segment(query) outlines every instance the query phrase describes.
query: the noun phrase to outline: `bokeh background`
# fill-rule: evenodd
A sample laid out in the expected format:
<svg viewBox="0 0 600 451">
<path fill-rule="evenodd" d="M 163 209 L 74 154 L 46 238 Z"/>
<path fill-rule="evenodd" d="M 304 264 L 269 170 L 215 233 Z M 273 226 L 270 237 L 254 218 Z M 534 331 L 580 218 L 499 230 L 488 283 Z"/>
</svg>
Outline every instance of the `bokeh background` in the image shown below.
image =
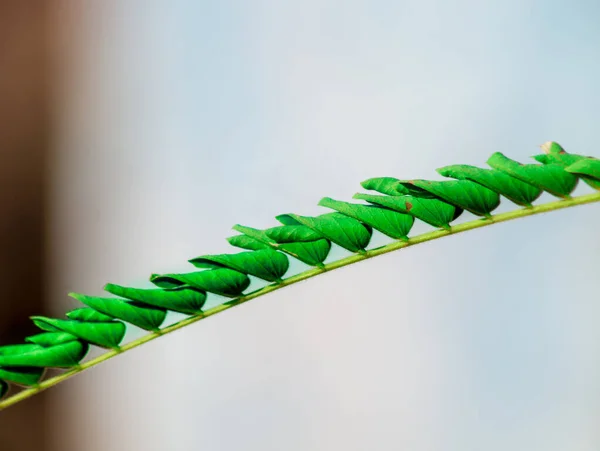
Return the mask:
<svg viewBox="0 0 600 451">
<path fill-rule="evenodd" d="M 0 4 L 0 278 L 3 288 L 0 315 L 1 343 L 17 342 L 35 330 L 26 317 L 38 313 L 59 315 L 74 305 L 68 291 L 101 294 L 105 282 L 145 287 L 150 273 L 193 270 L 185 261 L 197 255 L 232 251 L 224 239 L 234 223 L 267 228 L 279 213 L 320 214 L 316 203 L 323 195 L 348 200 L 368 177 L 437 178 L 434 168 L 456 163 L 483 164 L 494 150 L 524 162 L 547 140 L 557 140 L 570 152 L 599 156 L 597 136 L 600 119 L 600 3 L 592 1 L 478 0 L 353 1 L 327 0 L 280 1 L 4 0 Z M 593 451 L 600 449 L 600 335 L 598 205 L 592 205 L 477 230 L 348 267 L 244 305 L 139 348 L 0 414 L 1 451 L 320 450 L 502 451 L 506 450 Z"/>
</svg>

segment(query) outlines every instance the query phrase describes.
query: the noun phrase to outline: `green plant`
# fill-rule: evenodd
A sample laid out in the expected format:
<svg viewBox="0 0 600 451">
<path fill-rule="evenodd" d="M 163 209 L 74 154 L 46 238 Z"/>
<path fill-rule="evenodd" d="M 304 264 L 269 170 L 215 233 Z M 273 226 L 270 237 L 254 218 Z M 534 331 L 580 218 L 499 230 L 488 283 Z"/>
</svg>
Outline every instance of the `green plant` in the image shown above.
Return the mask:
<svg viewBox="0 0 600 451">
<path fill-rule="evenodd" d="M 237 225 L 233 228 L 241 234 L 228 239 L 231 245 L 247 250 L 234 254 L 208 255 L 189 260 L 199 271 L 180 274 L 153 274 L 150 279 L 158 288 L 140 289 L 107 284 L 104 289 L 115 297 L 97 297 L 71 293 L 73 297 L 88 306 L 69 311 L 66 320 L 36 316 L 31 319 L 42 332 L 24 339 L 26 344 L 0 346 L 0 396 L 9 391 L 9 382 L 26 388 L 0 402 L 0 409 L 10 406 L 123 352 L 200 320 L 273 291 L 331 270 L 409 246 L 492 224 L 541 213 L 600 201 L 600 191 L 575 197 L 570 197 L 580 179 L 596 190 L 600 190 L 600 159 L 567 153 L 557 143 L 549 142 L 541 146 L 546 153 L 534 157 L 540 164 L 520 164 L 497 152 L 487 160 L 492 169 L 481 169 L 473 166 L 455 165 L 438 169 L 440 175 L 454 179 L 445 181 L 401 180 L 388 177 L 369 179 L 361 184 L 364 188 L 381 194 L 356 194 L 354 198 L 369 202 L 363 205 L 324 198 L 318 204 L 335 211 L 315 217 L 287 214 L 276 217 L 281 225 L 264 230 Z M 125 322 L 149 331 L 147 335 L 121 346 L 126 330 Z M 434 227 L 433 231 L 409 238 L 408 234 L 416 218 Z M 313 268 L 284 278 L 289 268 L 289 255 Z M 351 252 L 352 256 L 325 263 L 333 243 Z M 374 229 L 394 240 L 385 246 L 368 249 Z M 203 310 L 209 292 L 233 299 L 214 307 Z M 492 216 L 500 203 L 500 195 L 522 208 Z M 168 310 L 188 315 L 186 319 L 162 328 Z M 91 345 L 107 348 L 107 352 L 94 359 L 81 363 Z M 531 205 L 544 191 L 560 199 L 546 204 Z M 481 218 L 450 226 L 465 210 Z M 62 374 L 43 380 L 44 370 L 50 367 L 66 369 Z M 250 276 L 259 279 L 265 285 L 245 294 L 251 282 Z"/>
</svg>

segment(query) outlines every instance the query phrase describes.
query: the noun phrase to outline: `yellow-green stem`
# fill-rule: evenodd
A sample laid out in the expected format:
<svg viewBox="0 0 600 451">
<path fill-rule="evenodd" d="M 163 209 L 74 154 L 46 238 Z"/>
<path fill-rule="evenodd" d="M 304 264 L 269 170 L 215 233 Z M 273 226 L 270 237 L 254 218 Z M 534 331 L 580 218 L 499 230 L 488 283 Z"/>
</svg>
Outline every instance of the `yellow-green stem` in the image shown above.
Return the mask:
<svg viewBox="0 0 600 451">
<path fill-rule="evenodd" d="M 411 238 L 407 241 L 395 241 L 387 245 L 358 254 L 327 264 L 322 268 L 311 269 L 285 279 L 280 284 L 273 284 L 249 294 L 229 301 L 205 311 L 202 314 L 190 317 L 162 329 L 158 332 L 152 332 L 122 346 L 117 350 L 111 350 L 61 374 L 43 381 L 33 387 L 24 390 L 0 402 L 0 410 L 4 409 L 28 398 L 107 360 L 117 355 L 191 324 L 271 292 L 329 271 L 380 255 L 410 246 L 493 224 L 552 211 L 600 201 L 600 192 L 581 196 L 499 214 L 486 218 L 479 219 L 452 226 L 450 230 L 437 230 L 419 235 Z"/>
</svg>

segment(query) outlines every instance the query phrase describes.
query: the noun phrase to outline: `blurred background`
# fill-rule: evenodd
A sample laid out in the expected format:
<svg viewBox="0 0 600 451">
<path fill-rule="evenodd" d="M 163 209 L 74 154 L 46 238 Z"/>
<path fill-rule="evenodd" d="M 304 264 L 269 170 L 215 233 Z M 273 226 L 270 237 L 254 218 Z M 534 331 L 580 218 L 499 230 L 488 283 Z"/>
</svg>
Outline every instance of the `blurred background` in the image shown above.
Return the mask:
<svg viewBox="0 0 600 451">
<path fill-rule="evenodd" d="M 570 152 L 600 156 L 595 144 L 600 120 L 600 4 L 592 1 L 338 1 L 163 1 L 3 0 L 0 4 L 0 277 L 3 287 L 0 315 L 0 343 L 15 343 L 34 331 L 29 314 L 61 314 L 76 304 L 65 295 L 70 291 L 100 295 L 106 282 L 145 287 L 151 273 L 193 270 L 185 261 L 197 255 L 235 251 L 225 241 L 235 223 L 269 228 L 276 214 L 291 212 L 310 215 L 324 212 L 315 204 L 324 195 L 348 201 L 368 177 L 437 178 L 434 168 L 457 163 L 482 165 L 495 150 L 525 163 L 548 140 L 557 140 Z M 1 451 L 268 450 L 555 450 L 590 451 L 599 449 L 600 379 L 599 277 L 598 205 L 591 205 L 478 230 L 348 267 L 252 302 L 141 347 L 0 413 Z"/>
</svg>

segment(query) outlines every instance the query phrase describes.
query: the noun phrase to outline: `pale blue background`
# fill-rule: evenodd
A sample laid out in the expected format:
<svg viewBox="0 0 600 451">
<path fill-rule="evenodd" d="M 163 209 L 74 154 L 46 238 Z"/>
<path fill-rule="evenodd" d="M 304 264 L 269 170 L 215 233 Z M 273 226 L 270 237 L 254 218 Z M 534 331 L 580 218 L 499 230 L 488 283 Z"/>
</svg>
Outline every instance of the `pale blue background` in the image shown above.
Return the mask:
<svg viewBox="0 0 600 451">
<path fill-rule="evenodd" d="M 319 214 L 316 202 L 324 195 L 347 200 L 360 188 L 359 182 L 372 176 L 437 177 L 434 168 L 455 163 L 483 164 L 494 150 L 524 162 L 547 140 L 557 140 L 572 152 L 600 156 L 596 140 L 600 121 L 600 3 L 591 1 L 213 1 L 113 1 L 67 1 L 57 15 L 64 25 L 64 62 L 55 90 L 63 102 L 55 114 L 58 124 L 50 242 L 54 245 L 49 286 L 61 313 L 69 303 L 64 293 L 75 291 L 100 294 L 105 281 L 145 287 L 150 273 L 194 269 L 184 261 L 197 255 L 230 251 L 225 241 L 235 223 L 267 228 L 279 213 Z M 52 390 L 55 442 L 61 450 L 311 450 L 502 451 L 506 450 L 593 451 L 600 449 L 600 348 L 598 283 L 598 205 L 513 222 L 446 239 L 346 268 L 250 303 L 144 346 Z"/>
</svg>

